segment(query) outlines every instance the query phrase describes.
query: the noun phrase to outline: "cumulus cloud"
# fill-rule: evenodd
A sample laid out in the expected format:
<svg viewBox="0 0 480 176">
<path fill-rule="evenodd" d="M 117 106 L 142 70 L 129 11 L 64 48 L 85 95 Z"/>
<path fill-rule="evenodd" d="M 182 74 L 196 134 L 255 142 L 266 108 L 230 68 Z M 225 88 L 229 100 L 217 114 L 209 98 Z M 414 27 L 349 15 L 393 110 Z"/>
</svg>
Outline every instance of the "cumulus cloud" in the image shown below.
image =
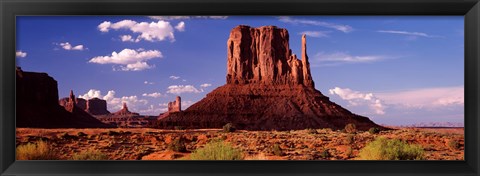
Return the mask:
<svg viewBox="0 0 480 176">
<path fill-rule="evenodd" d="M 315 55 L 313 60 L 312 61 L 312 66 L 332 66 L 351 63 L 368 63 L 380 61 L 390 58 L 394 58 L 392 57 L 381 55 L 351 55 L 345 52 L 338 52 L 330 53 L 320 52 Z"/>
<path fill-rule="evenodd" d="M 356 106 L 363 105 L 365 104 L 369 106 L 371 110 L 373 110 L 375 114 L 377 114 L 381 115 L 385 114 L 385 110 L 386 106 L 383 104 L 381 100 L 376 97 L 373 93 L 363 93 L 356 91 L 354 91 L 348 88 L 342 88 L 336 87 L 332 89 L 329 89 L 329 93 L 332 95 L 337 95 L 342 99 L 348 101 L 348 103 L 352 106 Z"/>
<path fill-rule="evenodd" d="M 378 30 L 377 32 L 381 33 L 385 33 L 396 34 L 412 36 L 419 37 L 425 37 L 432 38 L 439 37 L 441 36 L 430 35 L 426 33 L 420 32 L 413 32 L 405 31 L 389 30 Z"/>
<path fill-rule="evenodd" d="M 175 94 L 190 93 L 199 93 L 203 92 L 203 90 L 199 90 L 192 85 L 172 85 L 168 87 L 168 89 L 167 93 Z"/>
<path fill-rule="evenodd" d="M 212 86 L 212 84 L 206 83 L 202 84 L 201 83 L 200 87 L 204 88 Z"/>
<path fill-rule="evenodd" d="M 158 98 L 162 96 L 162 94 L 158 92 L 153 92 L 155 93 L 148 93 L 150 94 L 146 93 L 142 94 L 142 96 L 156 98 Z"/>
<path fill-rule="evenodd" d="M 139 33 L 135 40 L 137 42 L 141 40 L 144 40 L 152 42 L 157 41 L 163 41 L 167 39 L 171 41 L 175 41 L 174 34 L 174 29 L 170 22 L 161 20 L 157 22 L 138 22 L 131 20 L 124 20 L 114 23 L 107 21 L 105 21 L 97 26 L 98 30 L 102 32 L 108 32 L 112 29 L 115 30 L 124 29 L 129 30 L 134 33 Z"/>
<path fill-rule="evenodd" d="M 173 75 L 168 78 L 175 80 L 176 80 L 180 78 L 179 76 L 175 76 Z"/>
<path fill-rule="evenodd" d="M 329 37 L 329 35 L 328 34 L 332 31 L 305 31 L 298 33 L 303 35 L 304 33 L 306 36 L 318 38 Z"/>
<path fill-rule="evenodd" d="M 113 90 L 108 91 L 108 92 L 104 97 L 102 94 L 100 90 L 92 89 L 91 89 L 86 93 L 77 97 L 85 99 L 99 98 L 107 101 L 107 108 L 110 112 L 114 112 L 120 110 L 122 107 L 123 103 L 126 103 L 129 108 L 133 111 L 137 111 L 143 106 L 147 105 L 148 101 L 143 99 L 139 99 L 136 95 L 130 96 L 115 97 L 116 92 Z"/>
<path fill-rule="evenodd" d="M 27 53 L 20 50 L 18 51 L 16 51 L 16 57 L 19 58 L 23 58 L 27 56 Z"/>
<path fill-rule="evenodd" d="M 69 43 L 70 42 L 64 42 L 66 43 L 61 43 L 57 44 L 60 46 L 65 50 L 76 50 L 81 51 L 85 49 L 84 46 L 85 45 L 78 45 L 74 46 Z"/>
<path fill-rule="evenodd" d="M 185 23 L 182 21 L 180 22 L 175 26 L 175 30 L 176 29 L 181 32 L 185 31 Z"/>
<path fill-rule="evenodd" d="M 149 18 L 157 20 L 178 20 L 195 19 L 216 19 L 221 20 L 226 19 L 229 17 L 227 16 L 149 16 Z"/>
<path fill-rule="evenodd" d="M 145 61 L 155 58 L 162 58 L 163 56 L 161 52 L 157 50 L 150 50 L 146 51 L 142 49 L 135 50 L 131 49 L 124 49 L 118 53 L 114 52 L 109 56 L 98 56 L 93 58 L 89 60 L 89 63 L 104 64 L 114 64 L 121 65 L 119 70 L 126 71 L 138 71 L 153 68 L 156 66 L 154 65 L 150 65 Z"/>
<path fill-rule="evenodd" d="M 308 25 L 317 26 L 334 29 L 345 33 L 348 33 L 354 30 L 351 26 L 347 25 L 338 24 L 325 22 L 321 21 L 312 20 L 300 19 L 296 19 L 286 16 L 282 16 L 284 17 L 279 17 L 279 19 L 281 22 L 293 24 L 301 24 Z"/>
<path fill-rule="evenodd" d="M 137 42 L 140 40 L 134 40 L 132 36 L 130 35 L 121 35 L 120 37 L 121 41 L 126 42 Z"/>
</svg>

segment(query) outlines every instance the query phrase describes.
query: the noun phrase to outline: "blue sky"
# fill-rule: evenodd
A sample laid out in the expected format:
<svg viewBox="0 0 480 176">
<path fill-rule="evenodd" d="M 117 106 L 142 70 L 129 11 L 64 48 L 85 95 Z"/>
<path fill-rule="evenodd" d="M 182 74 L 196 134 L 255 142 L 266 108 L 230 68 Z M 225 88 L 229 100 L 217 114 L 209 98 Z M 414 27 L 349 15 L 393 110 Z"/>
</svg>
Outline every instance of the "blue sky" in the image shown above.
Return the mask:
<svg viewBox="0 0 480 176">
<path fill-rule="evenodd" d="M 317 89 L 337 103 L 357 114 L 365 115 L 380 124 L 403 125 L 424 122 L 464 122 L 464 27 L 463 16 L 293 16 L 288 17 L 258 16 L 174 16 L 167 17 L 119 16 L 41 16 L 35 17 L 23 16 L 17 18 L 17 63 L 24 71 L 45 72 L 58 81 L 59 97 L 66 97 L 72 88 L 78 97 L 87 98 L 97 97 L 108 100 L 108 111 L 114 112 L 120 109 L 122 102 L 126 102 L 131 110 L 142 114 L 157 115 L 166 110 L 166 103 L 175 99 L 175 95 L 181 95 L 183 103 L 183 109 L 196 102 L 217 87 L 225 84 L 227 53 L 227 41 L 231 29 L 240 24 L 253 26 L 274 25 L 288 30 L 290 35 L 290 47 L 295 54 L 300 55 L 301 34 L 307 34 L 307 45 L 312 74 Z"/>
</svg>

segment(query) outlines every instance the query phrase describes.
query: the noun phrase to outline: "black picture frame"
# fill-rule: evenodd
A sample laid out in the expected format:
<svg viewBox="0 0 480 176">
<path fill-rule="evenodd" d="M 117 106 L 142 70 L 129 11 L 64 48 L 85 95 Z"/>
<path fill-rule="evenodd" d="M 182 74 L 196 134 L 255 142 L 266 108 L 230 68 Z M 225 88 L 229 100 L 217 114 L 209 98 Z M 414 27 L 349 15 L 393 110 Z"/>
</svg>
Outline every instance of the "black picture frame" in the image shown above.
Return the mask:
<svg viewBox="0 0 480 176">
<path fill-rule="evenodd" d="M 360 175 L 364 176 L 381 175 L 433 175 L 444 176 L 449 175 L 478 176 L 480 167 L 479 159 L 480 155 L 479 118 L 479 96 L 480 40 L 479 36 L 480 28 L 480 4 L 478 0 L 297 0 L 174 0 L 12 0 L 0 0 L 1 25 L 0 34 L 1 43 L 0 50 L 0 78 L 0 172 L 2 176 L 13 175 L 270 175 L 274 176 L 289 175 Z M 15 18 L 19 15 L 460 15 L 465 17 L 465 161 L 460 161 L 15 161 Z"/>
</svg>

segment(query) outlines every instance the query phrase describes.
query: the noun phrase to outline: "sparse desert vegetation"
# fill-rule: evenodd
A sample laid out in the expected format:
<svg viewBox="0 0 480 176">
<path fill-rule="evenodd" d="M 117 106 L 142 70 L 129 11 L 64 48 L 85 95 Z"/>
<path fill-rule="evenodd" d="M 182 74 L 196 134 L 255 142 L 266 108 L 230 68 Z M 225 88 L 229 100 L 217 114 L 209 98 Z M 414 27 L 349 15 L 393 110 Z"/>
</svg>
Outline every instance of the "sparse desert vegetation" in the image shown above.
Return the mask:
<svg viewBox="0 0 480 176">
<path fill-rule="evenodd" d="M 48 143 L 41 140 L 37 141 L 28 143 L 23 145 L 17 146 L 16 151 L 16 156 L 17 160 L 56 160 L 59 158 L 56 154 L 52 149 L 52 147 Z"/>
<path fill-rule="evenodd" d="M 463 160 L 464 150 L 464 143 L 463 128 L 428 129 L 416 128 L 402 128 L 379 132 L 373 134 L 369 131 L 357 131 L 353 133 L 347 133 L 346 130 L 336 131 L 329 129 L 314 129 L 283 131 L 252 131 L 238 130 L 226 133 L 223 129 L 173 130 L 164 130 L 144 128 L 116 129 L 47 129 L 17 128 L 17 159 L 22 160 L 38 159 L 85 160 L 161 160 L 194 159 L 207 160 L 212 159 L 279 160 L 348 160 L 381 159 Z M 50 152 L 55 151 L 56 155 Z"/>
<path fill-rule="evenodd" d="M 389 139 L 382 137 L 380 137 L 369 143 L 363 148 L 360 151 L 359 155 L 359 159 L 366 160 L 420 160 L 424 159 L 424 149 L 419 145 L 413 144 L 409 144 L 403 141 L 396 139 Z"/>
<path fill-rule="evenodd" d="M 243 159 L 243 155 L 241 150 L 235 148 L 230 144 L 220 140 L 215 140 L 208 143 L 202 148 L 200 148 L 196 150 L 191 153 L 190 158 L 192 160 L 241 160 Z"/>
</svg>

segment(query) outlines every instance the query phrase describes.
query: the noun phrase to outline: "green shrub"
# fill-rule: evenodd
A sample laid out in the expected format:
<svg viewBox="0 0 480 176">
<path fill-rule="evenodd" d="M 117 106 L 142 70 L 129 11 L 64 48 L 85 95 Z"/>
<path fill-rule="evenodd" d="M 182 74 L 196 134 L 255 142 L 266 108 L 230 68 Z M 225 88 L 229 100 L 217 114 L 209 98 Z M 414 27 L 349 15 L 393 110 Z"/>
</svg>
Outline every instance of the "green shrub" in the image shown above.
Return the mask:
<svg viewBox="0 0 480 176">
<path fill-rule="evenodd" d="M 380 131 L 380 129 L 376 127 L 373 127 L 369 129 L 369 133 L 372 134 L 378 134 Z"/>
<path fill-rule="evenodd" d="M 72 158 L 70 159 L 75 160 L 107 160 L 109 159 L 108 156 L 97 150 L 95 150 L 89 149 L 89 150 L 81 152 L 82 153 L 77 153 L 73 154 Z"/>
<path fill-rule="evenodd" d="M 356 126 L 355 124 L 351 123 L 350 123 L 346 125 L 345 128 L 345 132 L 350 133 L 355 133 L 357 131 Z"/>
<path fill-rule="evenodd" d="M 241 150 L 235 148 L 229 144 L 223 142 L 223 141 L 216 140 L 208 143 L 202 148 L 200 148 L 191 153 L 190 158 L 192 160 L 242 160 L 243 156 Z"/>
<path fill-rule="evenodd" d="M 273 148 L 272 146 L 272 151 L 274 155 L 281 156 L 285 155 L 284 154 L 279 144 L 274 144 Z"/>
<path fill-rule="evenodd" d="M 16 156 L 17 160 L 58 160 L 59 158 L 56 154 L 51 148 L 48 143 L 44 142 L 40 140 L 35 143 L 29 143 L 25 145 L 21 145 L 16 148 Z"/>
<path fill-rule="evenodd" d="M 411 144 L 401 141 L 397 139 L 387 139 L 383 137 L 380 137 L 369 143 L 362 149 L 360 151 L 359 155 L 360 159 L 367 160 L 420 160 L 424 159 L 424 151 L 422 147 L 418 145 Z"/>
<path fill-rule="evenodd" d="M 181 138 L 178 138 L 174 140 L 169 144 L 168 148 L 171 150 L 178 152 L 184 152 L 188 151 L 186 150 L 185 139 L 183 137 L 179 137 Z"/>
<path fill-rule="evenodd" d="M 324 159 L 326 159 L 330 157 L 331 156 L 328 149 L 323 150 L 320 154 L 320 157 Z"/>
<path fill-rule="evenodd" d="M 353 148 L 351 147 L 349 147 L 347 148 L 345 153 L 348 158 L 351 158 L 353 155 Z"/>
<path fill-rule="evenodd" d="M 82 137 L 86 136 L 88 135 L 82 132 L 78 132 L 77 135 L 77 136 Z"/>
<path fill-rule="evenodd" d="M 460 144 L 455 140 L 449 140 L 447 144 L 449 148 L 456 150 L 458 150 L 460 148 Z"/>
<path fill-rule="evenodd" d="M 306 129 L 307 133 L 310 134 L 318 134 L 317 130 L 316 129 L 312 129 L 308 128 L 310 129 Z"/>
<path fill-rule="evenodd" d="M 345 143 L 348 144 L 352 144 L 355 140 L 354 141 L 355 135 L 351 134 L 348 134 L 345 139 Z"/>
<path fill-rule="evenodd" d="M 227 124 L 223 126 L 223 131 L 226 132 L 232 132 L 236 131 L 236 130 L 235 126 L 231 123 L 227 123 Z"/>
<path fill-rule="evenodd" d="M 183 130 L 186 129 L 182 126 L 174 126 L 174 129 L 177 130 Z"/>
<path fill-rule="evenodd" d="M 112 136 L 113 136 L 121 134 L 115 131 L 109 130 L 107 134 L 107 135 Z"/>
</svg>

